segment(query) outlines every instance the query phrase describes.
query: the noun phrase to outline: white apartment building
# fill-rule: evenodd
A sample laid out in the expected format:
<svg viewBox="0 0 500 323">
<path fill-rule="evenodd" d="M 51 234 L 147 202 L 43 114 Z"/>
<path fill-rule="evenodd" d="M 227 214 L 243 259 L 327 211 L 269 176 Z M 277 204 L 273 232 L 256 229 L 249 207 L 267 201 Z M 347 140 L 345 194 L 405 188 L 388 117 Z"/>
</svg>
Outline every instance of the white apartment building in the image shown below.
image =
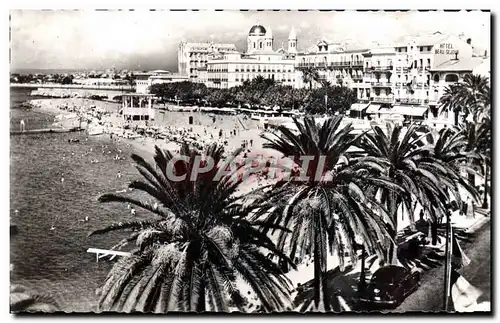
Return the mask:
<svg viewBox="0 0 500 323">
<path fill-rule="evenodd" d="M 183 76 L 188 76 L 188 78 L 196 80 L 199 76 L 199 71 L 206 69 L 208 60 L 211 56 L 220 52 L 236 52 L 236 46 L 233 44 L 228 44 L 208 42 L 204 43 L 189 43 L 184 41 L 179 44 L 178 51 L 178 73 Z"/>
</svg>

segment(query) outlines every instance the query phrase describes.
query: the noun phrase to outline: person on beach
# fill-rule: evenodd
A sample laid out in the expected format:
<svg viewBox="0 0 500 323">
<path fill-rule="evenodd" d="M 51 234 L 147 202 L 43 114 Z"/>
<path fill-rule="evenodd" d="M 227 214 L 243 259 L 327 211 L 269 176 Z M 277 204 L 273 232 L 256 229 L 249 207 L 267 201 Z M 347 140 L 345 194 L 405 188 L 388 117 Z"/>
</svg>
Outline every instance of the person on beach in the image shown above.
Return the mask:
<svg viewBox="0 0 500 323">
<path fill-rule="evenodd" d="M 136 214 L 135 208 L 131 208 L 131 215 L 133 216 L 137 215 Z"/>
<path fill-rule="evenodd" d="M 20 130 L 21 132 L 25 132 L 25 123 L 24 119 L 21 119 L 20 124 Z"/>
<path fill-rule="evenodd" d="M 119 170 L 116 176 L 119 180 L 122 176 L 121 172 Z"/>
</svg>

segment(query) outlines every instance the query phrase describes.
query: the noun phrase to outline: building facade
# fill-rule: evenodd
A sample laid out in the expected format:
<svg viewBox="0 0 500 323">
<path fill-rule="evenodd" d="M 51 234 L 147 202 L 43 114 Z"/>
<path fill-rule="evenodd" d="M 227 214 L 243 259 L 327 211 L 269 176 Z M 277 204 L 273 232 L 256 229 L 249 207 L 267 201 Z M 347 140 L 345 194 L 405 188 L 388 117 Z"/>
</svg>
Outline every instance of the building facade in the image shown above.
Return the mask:
<svg viewBox="0 0 500 323">
<path fill-rule="evenodd" d="M 395 113 L 413 118 L 427 117 L 429 108 L 435 107 L 445 85 L 451 82 L 451 76 L 441 75 L 445 66 L 454 60 L 462 62 L 474 60 L 474 70 L 462 68 L 453 80 L 460 79 L 462 74 L 476 71 L 489 76 L 489 63 L 484 63 L 486 58 L 474 56 L 485 56 L 487 51 L 473 47 L 471 39 L 465 39 L 463 35 L 457 36 L 438 32 L 413 36 L 402 37 L 392 44 L 363 46 L 354 43 L 329 41 L 323 38 L 310 48 L 303 51 L 298 51 L 298 38 L 294 27 L 290 29 L 287 45 L 275 50 L 273 34 L 271 28 L 256 24 L 250 28 L 247 38 L 245 52 L 238 52 L 233 44 L 183 43 L 179 46 L 179 72 L 193 81 L 203 82 L 210 88 L 231 88 L 260 76 L 271 79 L 282 84 L 300 88 L 312 86 L 316 88 L 325 84 L 346 86 L 353 89 L 359 102 L 366 105 L 358 105 L 358 109 L 366 109 L 365 114 L 360 110 L 360 115 L 389 115 Z M 305 78 L 307 69 L 313 69 L 317 71 L 319 78 L 311 82 Z"/>
<path fill-rule="evenodd" d="M 178 51 L 178 73 L 183 76 L 186 76 L 190 79 L 196 80 L 199 76 L 199 69 L 206 69 L 208 60 L 212 56 L 220 52 L 236 52 L 236 46 L 233 44 L 228 44 L 208 42 L 204 43 L 189 43 L 184 41 L 179 44 Z"/>
<path fill-rule="evenodd" d="M 180 75 L 178 74 L 174 74 L 168 71 L 163 71 L 157 70 L 159 71 L 154 71 L 147 73 L 140 73 L 136 74 L 136 93 L 146 94 L 149 93 L 151 86 L 154 84 L 172 83 L 177 82 L 189 81 L 191 79 L 187 76 Z"/>
<path fill-rule="evenodd" d="M 297 38 L 293 27 L 289 34 L 288 49 L 292 49 L 292 53 L 290 53 L 282 47 L 274 51 L 274 40 L 271 28 L 257 24 L 251 27 L 247 39 L 247 47 L 244 53 L 233 51 L 220 51 L 214 54 L 208 59 L 207 63 L 206 72 L 202 69 L 200 79 L 210 88 L 223 88 L 225 89 L 240 85 L 245 81 L 250 81 L 259 76 L 264 78 L 271 79 L 283 85 L 295 86 L 296 81 L 295 64 L 295 55 L 293 51 L 296 51 Z"/>
</svg>

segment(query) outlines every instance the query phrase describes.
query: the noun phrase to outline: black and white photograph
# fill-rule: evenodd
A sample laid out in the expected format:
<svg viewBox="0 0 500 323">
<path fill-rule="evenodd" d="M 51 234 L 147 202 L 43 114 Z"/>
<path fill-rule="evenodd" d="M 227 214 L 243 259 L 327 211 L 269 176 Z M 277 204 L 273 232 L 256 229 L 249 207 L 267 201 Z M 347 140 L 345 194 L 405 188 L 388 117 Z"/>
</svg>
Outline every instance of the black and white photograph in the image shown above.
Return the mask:
<svg viewBox="0 0 500 323">
<path fill-rule="evenodd" d="M 278 10 L 56 9 L 44 10 L 13 9 L 9 10 L 10 127 L 9 152 L 10 266 L 10 313 L 151 313 L 336 314 L 405 313 L 492 313 L 492 253 L 491 246 L 492 172 L 491 60 L 492 14 L 489 10 Z"/>
</svg>

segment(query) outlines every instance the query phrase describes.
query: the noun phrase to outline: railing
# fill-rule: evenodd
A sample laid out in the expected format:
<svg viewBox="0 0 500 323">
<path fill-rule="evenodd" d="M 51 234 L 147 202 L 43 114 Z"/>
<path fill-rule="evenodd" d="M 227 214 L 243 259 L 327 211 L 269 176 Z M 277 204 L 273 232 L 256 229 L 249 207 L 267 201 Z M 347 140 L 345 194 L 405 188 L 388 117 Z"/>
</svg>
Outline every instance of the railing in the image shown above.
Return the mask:
<svg viewBox="0 0 500 323">
<path fill-rule="evenodd" d="M 353 63 L 352 61 L 352 66 L 363 66 L 363 62 L 361 61 L 354 61 Z"/>
<path fill-rule="evenodd" d="M 421 99 L 409 98 L 403 98 L 399 101 L 402 103 L 411 104 L 421 104 L 422 102 L 422 100 Z"/>
<path fill-rule="evenodd" d="M 371 82 L 372 86 L 377 87 L 391 87 L 392 85 L 392 83 L 390 82 Z"/>
<path fill-rule="evenodd" d="M 393 70 L 393 66 L 372 66 L 371 69 L 375 71 L 382 71 Z"/>
<path fill-rule="evenodd" d="M 382 103 L 392 103 L 394 102 L 394 98 L 390 97 L 372 97 L 369 99 L 373 102 Z"/>
</svg>

